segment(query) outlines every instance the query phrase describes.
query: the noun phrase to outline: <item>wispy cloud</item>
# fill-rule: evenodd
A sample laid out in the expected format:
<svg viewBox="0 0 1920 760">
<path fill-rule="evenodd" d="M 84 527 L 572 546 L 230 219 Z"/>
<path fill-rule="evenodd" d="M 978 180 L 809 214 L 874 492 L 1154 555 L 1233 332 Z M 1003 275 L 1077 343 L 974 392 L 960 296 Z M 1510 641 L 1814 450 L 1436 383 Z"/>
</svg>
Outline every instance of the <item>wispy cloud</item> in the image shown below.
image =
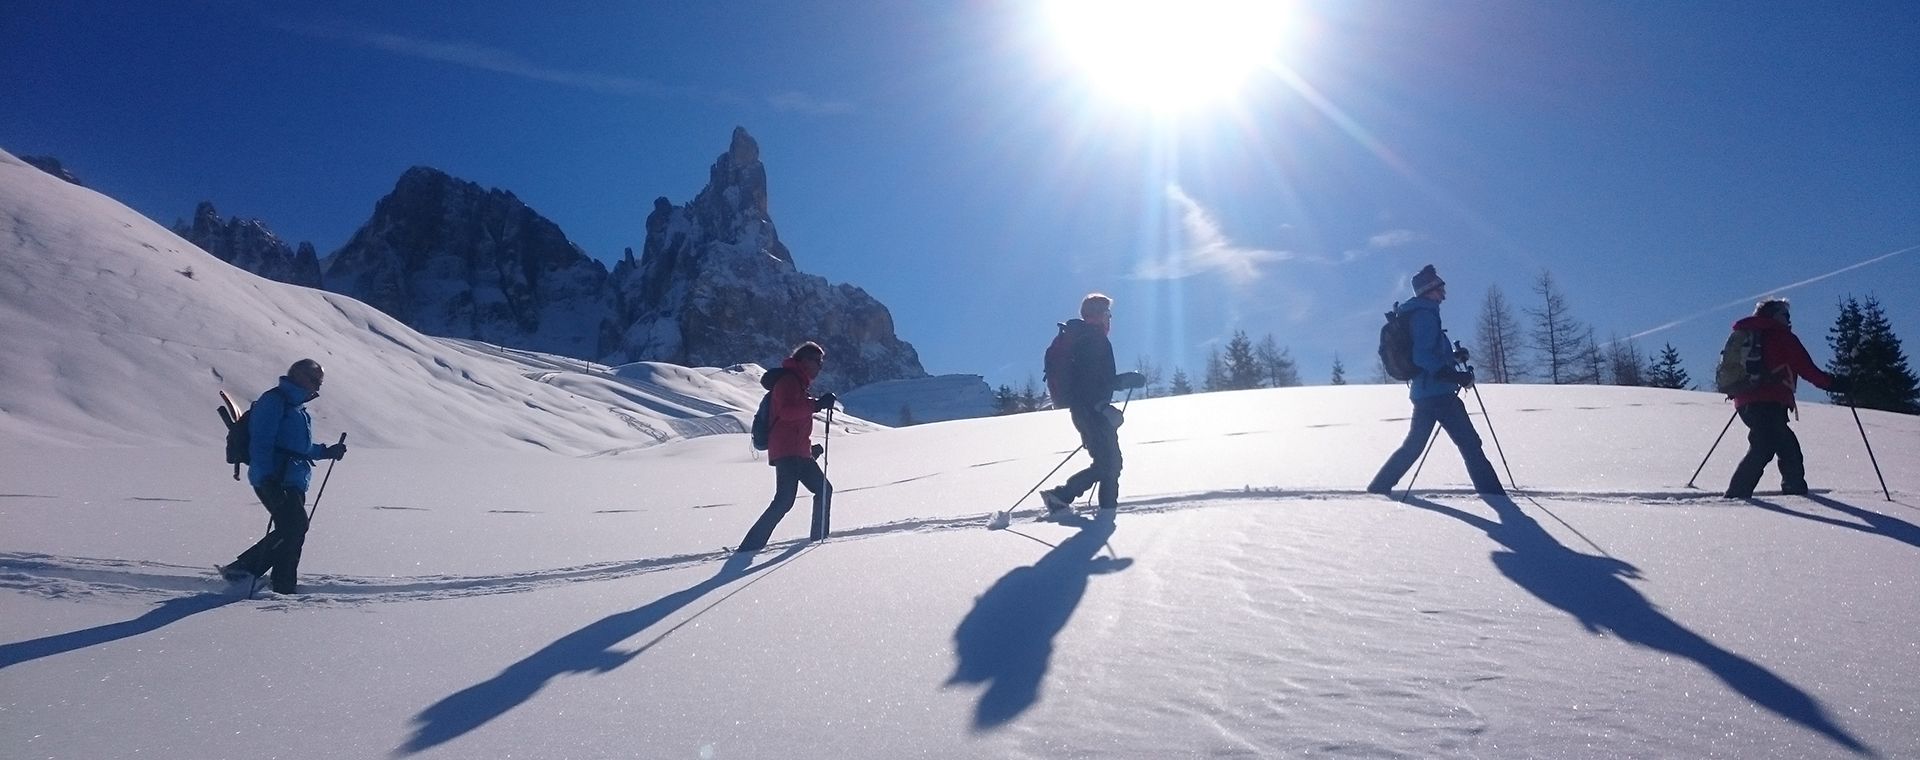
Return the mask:
<svg viewBox="0 0 1920 760">
<path fill-rule="evenodd" d="M 789 91 L 766 97 L 767 104 L 776 110 L 813 115 L 836 115 L 850 113 L 855 110 L 853 104 L 845 101 L 831 100 L 824 100 L 803 92 Z"/>
<path fill-rule="evenodd" d="M 406 57 L 437 62 L 593 92 L 634 97 L 673 98 L 732 105 L 744 104 L 748 100 L 730 92 L 667 84 L 658 80 L 555 67 L 533 61 L 512 51 L 465 42 L 426 39 L 331 24 L 304 24 L 280 23 L 279 28 L 297 34 L 359 46 Z M 764 103 L 775 110 L 815 115 L 845 114 L 855 110 L 849 102 L 824 99 L 794 90 L 765 97 Z"/>
<path fill-rule="evenodd" d="M 1415 231 L 1404 229 L 1389 229 L 1374 234 L 1369 237 L 1364 247 L 1345 251 L 1341 258 L 1341 264 L 1364 258 L 1374 253 L 1407 246 L 1426 240 L 1426 235 Z"/>
<path fill-rule="evenodd" d="M 1210 273 L 1219 274 L 1237 283 L 1245 283 L 1259 278 L 1264 265 L 1295 258 L 1291 252 L 1244 247 L 1229 240 L 1213 215 L 1177 186 L 1170 185 L 1166 192 L 1167 198 L 1179 211 L 1183 234 L 1181 250 L 1170 253 L 1162 260 L 1146 262 L 1137 267 L 1133 275 L 1136 279 L 1162 280 L 1183 278 Z"/>
</svg>

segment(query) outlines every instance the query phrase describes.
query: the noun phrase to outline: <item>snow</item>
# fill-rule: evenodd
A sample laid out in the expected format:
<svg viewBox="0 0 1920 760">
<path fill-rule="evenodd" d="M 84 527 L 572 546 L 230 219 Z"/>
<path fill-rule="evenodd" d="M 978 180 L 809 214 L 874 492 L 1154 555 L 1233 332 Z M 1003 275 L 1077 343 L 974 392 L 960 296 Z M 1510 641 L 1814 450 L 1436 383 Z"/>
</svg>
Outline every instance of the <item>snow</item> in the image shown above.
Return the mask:
<svg viewBox="0 0 1920 760">
<path fill-rule="evenodd" d="M 1122 509 L 1112 522 L 1035 523 L 1029 495 L 1006 531 L 985 530 L 985 515 L 1013 504 L 1077 445 L 1063 411 L 884 428 L 857 421 L 828 438 L 836 536 L 804 544 L 806 497 L 756 556 L 726 554 L 767 502 L 773 474 L 738 431 L 758 396 L 758 368 L 607 367 L 418 335 L 348 298 L 262 281 L 198 252 L 115 202 L 0 158 L 0 613 L 0 755 L 25 758 L 1176 757 L 1920 757 L 1913 704 L 1919 703 L 1920 418 L 1860 412 L 1894 499 L 1884 500 L 1849 409 L 1808 402 L 1795 426 L 1807 450 L 1813 497 L 1717 498 L 1743 444 L 1735 426 L 1691 489 L 1684 485 L 1731 411 L 1712 394 L 1632 388 L 1489 386 L 1468 403 L 1484 435 L 1490 420 L 1523 491 L 1510 500 L 1473 497 L 1458 456 L 1442 441 L 1405 503 L 1358 491 L 1404 434 L 1410 406 L 1399 386 L 1345 386 L 1220 393 L 1132 402 L 1127 414 Z M 328 386 L 312 406 L 318 438 L 350 433 L 348 458 L 327 467 L 297 595 L 231 601 L 210 569 L 260 535 L 265 512 L 220 462 L 213 389 L 255 393 L 303 354 L 327 363 Z"/>
</svg>

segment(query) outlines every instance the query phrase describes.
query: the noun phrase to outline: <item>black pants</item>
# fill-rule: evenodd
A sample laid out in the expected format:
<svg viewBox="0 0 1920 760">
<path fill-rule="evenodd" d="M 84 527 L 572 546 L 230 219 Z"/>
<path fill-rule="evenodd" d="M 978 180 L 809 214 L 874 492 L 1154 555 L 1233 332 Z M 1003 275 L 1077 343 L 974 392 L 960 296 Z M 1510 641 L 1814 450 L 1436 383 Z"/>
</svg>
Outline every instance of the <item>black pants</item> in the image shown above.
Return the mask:
<svg viewBox="0 0 1920 760">
<path fill-rule="evenodd" d="M 774 529 L 790 510 L 797 496 L 798 486 L 805 485 L 813 495 L 813 525 L 810 535 L 812 540 L 824 539 L 829 529 L 828 520 L 832 487 L 814 459 L 807 457 L 786 457 L 773 462 L 776 472 L 776 493 L 767 508 L 741 541 L 738 551 L 754 551 L 765 547 Z"/>
<path fill-rule="evenodd" d="M 1742 498 L 1752 495 L 1768 463 L 1777 457 L 1783 492 L 1803 492 L 1807 489 L 1803 453 L 1796 436 L 1788 425 L 1788 407 L 1778 403 L 1758 402 L 1741 407 L 1738 414 L 1748 428 L 1749 449 L 1735 470 L 1727 490 L 1726 495 Z"/>
<path fill-rule="evenodd" d="M 297 572 L 308 527 L 308 518 L 304 503 L 305 491 L 269 485 L 254 490 L 272 517 L 272 530 L 258 542 L 240 554 L 232 565 L 257 576 L 271 574 L 271 590 L 285 594 L 295 593 L 297 586 Z"/>
<path fill-rule="evenodd" d="M 1070 476 L 1065 484 L 1052 491 L 1064 501 L 1073 502 L 1097 483 L 1099 487 L 1099 508 L 1112 509 L 1117 506 L 1118 490 L 1118 479 L 1122 469 L 1122 455 L 1118 441 L 1117 430 L 1108 420 L 1104 411 L 1106 404 L 1071 407 L 1070 412 L 1072 421 L 1081 439 L 1082 445 L 1092 457 L 1092 463 L 1086 468 Z"/>
<path fill-rule="evenodd" d="M 1378 493 L 1388 493 L 1423 454 L 1436 423 L 1444 429 L 1461 453 L 1474 488 L 1481 493 L 1505 493 L 1499 478 L 1484 453 L 1481 440 L 1471 422 L 1462 400 L 1455 394 L 1415 400 L 1410 429 L 1402 444 L 1383 465 L 1369 485 L 1367 490 Z"/>
</svg>

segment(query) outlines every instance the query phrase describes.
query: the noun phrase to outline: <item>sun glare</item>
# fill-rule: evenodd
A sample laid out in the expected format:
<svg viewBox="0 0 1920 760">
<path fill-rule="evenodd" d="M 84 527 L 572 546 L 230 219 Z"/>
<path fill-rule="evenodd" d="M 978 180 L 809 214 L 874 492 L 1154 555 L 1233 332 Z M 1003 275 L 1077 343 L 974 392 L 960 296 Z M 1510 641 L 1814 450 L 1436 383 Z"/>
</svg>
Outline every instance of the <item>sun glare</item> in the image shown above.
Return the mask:
<svg viewBox="0 0 1920 760">
<path fill-rule="evenodd" d="M 1287 4 L 1278 0 L 1051 0 L 1046 9 L 1047 19 L 1064 52 L 1084 70 L 1096 88 L 1113 97 L 1154 110 L 1176 111 L 1233 98 L 1256 70 L 1275 60 L 1287 31 Z"/>
</svg>

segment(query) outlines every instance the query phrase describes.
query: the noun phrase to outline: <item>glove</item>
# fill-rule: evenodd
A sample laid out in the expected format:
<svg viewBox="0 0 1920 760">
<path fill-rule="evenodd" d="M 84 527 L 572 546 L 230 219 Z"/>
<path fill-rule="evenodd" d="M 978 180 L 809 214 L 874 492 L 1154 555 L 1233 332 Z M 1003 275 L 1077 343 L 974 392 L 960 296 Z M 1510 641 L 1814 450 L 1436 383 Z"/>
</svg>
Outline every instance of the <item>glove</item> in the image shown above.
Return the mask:
<svg viewBox="0 0 1920 760">
<path fill-rule="evenodd" d="M 337 443 L 329 445 L 323 447 L 323 452 L 320 459 L 336 460 L 343 459 L 347 449 L 345 443 Z"/>
<path fill-rule="evenodd" d="M 1837 375 L 1832 377 L 1828 390 L 1832 393 L 1842 395 L 1849 394 L 1854 388 L 1853 378 L 1846 376 Z"/>
<path fill-rule="evenodd" d="M 1472 388 L 1475 384 L 1475 375 L 1471 369 L 1462 371 L 1452 371 L 1441 374 L 1442 379 L 1449 380 L 1459 385 L 1463 388 Z"/>
<path fill-rule="evenodd" d="M 1124 422 L 1124 414 L 1118 409 L 1109 404 L 1101 407 L 1102 415 L 1116 431 Z"/>
<path fill-rule="evenodd" d="M 1141 372 L 1126 372 L 1115 375 L 1113 386 L 1114 390 L 1127 390 L 1143 388 L 1146 384 L 1146 378 Z"/>
<path fill-rule="evenodd" d="M 825 450 L 823 445 L 815 443 L 811 447 L 811 456 L 815 459 L 819 459 L 823 455 Z"/>
<path fill-rule="evenodd" d="M 1453 354 L 1457 363 L 1464 364 L 1470 361 L 1470 351 L 1455 340 Z"/>
<path fill-rule="evenodd" d="M 815 401 L 815 411 L 823 411 L 834 407 L 837 401 L 837 395 L 830 392 L 818 397 Z"/>
</svg>

